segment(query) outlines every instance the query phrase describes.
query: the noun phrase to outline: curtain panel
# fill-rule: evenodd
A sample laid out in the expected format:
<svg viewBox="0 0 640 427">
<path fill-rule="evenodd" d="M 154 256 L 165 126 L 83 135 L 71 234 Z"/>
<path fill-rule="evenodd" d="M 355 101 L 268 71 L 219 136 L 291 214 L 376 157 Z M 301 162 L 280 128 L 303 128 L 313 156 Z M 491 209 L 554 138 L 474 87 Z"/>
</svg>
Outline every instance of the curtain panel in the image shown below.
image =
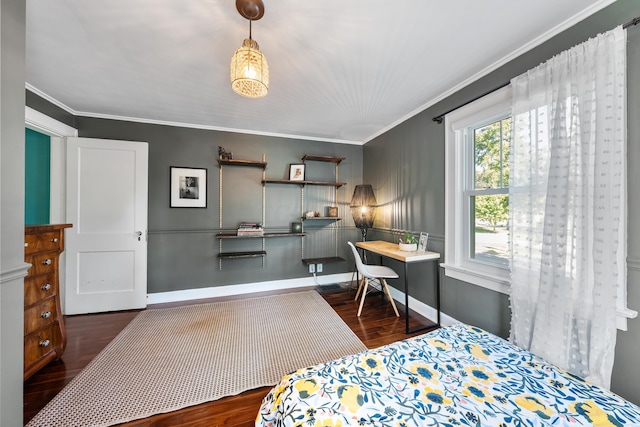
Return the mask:
<svg viewBox="0 0 640 427">
<path fill-rule="evenodd" d="M 610 387 L 616 337 L 616 306 L 617 288 L 626 282 L 626 187 L 626 31 L 619 27 L 576 46 L 512 80 L 513 98 L 513 133 L 510 186 L 511 280 L 512 342 L 577 375 L 604 387 Z"/>
</svg>

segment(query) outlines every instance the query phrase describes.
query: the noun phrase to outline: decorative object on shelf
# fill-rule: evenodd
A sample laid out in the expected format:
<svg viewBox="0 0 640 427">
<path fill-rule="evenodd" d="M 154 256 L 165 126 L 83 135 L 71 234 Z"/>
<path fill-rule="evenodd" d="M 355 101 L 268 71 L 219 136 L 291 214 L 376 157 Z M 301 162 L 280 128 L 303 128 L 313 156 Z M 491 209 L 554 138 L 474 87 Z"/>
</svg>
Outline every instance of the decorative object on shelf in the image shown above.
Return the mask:
<svg viewBox="0 0 640 427">
<path fill-rule="evenodd" d="M 375 214 L 375 209 L 377 204 L 375 196 L 371 185 L 357 185 L 354 190 L 350 206 L 353 219 L 356 227 L 360 229 L 362 233 L 362 240 L 366 241 L 367 230 L 373 226 Z"/>
<path fill-rule="evenodd" d="M 314 218 L 315 216 L 315 212 L 311 211 L 307 212 L 305 214 L 306 219 L 307 218 Z"/>
<path fill-rule="evenodd" d="M 228 152 L 221 146 L 218 147 L 219 160 L 232 160 L 233 158 L 233 154 L 232 152 Z"/>
<path fill-rule="evenodd" d="M 404 233 L 404 237 L 400 238 L 399 247 L 401 250 L 406 251 L 415 251 L 417 250 L 418 242 L 418 238 L 413 234 L 409 232 Z"/>
<path fill-rule="evenodd" d="M 427 245 L 429 233 L 421 232 L 418 244 L 418 246 L 417 250 L 420 252 L 426 252 L 427 250 Z"/>
<path fill-rule="evenodd" d="M 302 231 L 302 223 L 300 222 L 292 222 L 291 225 L 291 231 L 294 233 L 301 233 Z"/>
<path fill-rule="evenodd" d="M 172 167 L 170 169 L 170 207 L 182 207 L 207 208 L 207 168 Z"/>
<path fill-rule="evenodd" d="M 241 16 L 249 20 L 249 38 L 244 40 L 243 45 L 235 51 L 230 64 L 230 78 L 232 89 L 237 93 L 243 96 L 251 98 L 259 98 L 263 97 L 267 94 L 269 87 L 269 69 L 266 57 L 262 53 L 259 49 L 258 43 L 252 39 L 251 28 L 252 21 L 261 19 L 264 14 L 264 5 L 262 0 L 236 0 L 236 7 Z"/>
<path fill-rule="evenodd" d="M 305 177 L 305 164 L 290 164 L 290 167 L 289 180 L 294 181 L 304 181 Z"/>
<path fill-rule="evenodd" d="M 338 215 L 338 207 L 332 206 L 328 206 L 326 209 L 327 213 L 326 214 L 327 217 L 337 217 Z"/>
</svg>

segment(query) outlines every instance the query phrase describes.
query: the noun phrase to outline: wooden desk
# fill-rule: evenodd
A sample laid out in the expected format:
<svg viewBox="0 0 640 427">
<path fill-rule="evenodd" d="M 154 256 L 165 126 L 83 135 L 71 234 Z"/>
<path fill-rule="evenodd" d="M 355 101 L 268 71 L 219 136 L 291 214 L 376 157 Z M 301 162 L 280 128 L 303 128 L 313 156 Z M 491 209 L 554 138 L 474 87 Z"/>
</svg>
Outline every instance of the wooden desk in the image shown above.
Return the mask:
<svg viewBox="0 0 640 427">
<path fill-rule="evenodd" d="M 367 241 L 356 243 L 357 247 L 362 249 L 385 257 L 394 259 L 402 262 L 404 266 L 404 282 L 405 304 L 405 327 L 406 333 L 411 333 L 423 330 L 432 329 L 440 326 L 440 298 L 438 262 L 441 254 L 429 251 L 424 252 L 412 251 L 404 251 L 400 250 L 398 244 L 385 241 Z M 426 262 L 431 261 L 435 262 L 435 284 L 436 302 L 437 320 L 435 325 L 429 325 L 410 330 L 409 327 L 409 301 L 408 278 L 408 264 L 418 262 Z"/>
</svg>

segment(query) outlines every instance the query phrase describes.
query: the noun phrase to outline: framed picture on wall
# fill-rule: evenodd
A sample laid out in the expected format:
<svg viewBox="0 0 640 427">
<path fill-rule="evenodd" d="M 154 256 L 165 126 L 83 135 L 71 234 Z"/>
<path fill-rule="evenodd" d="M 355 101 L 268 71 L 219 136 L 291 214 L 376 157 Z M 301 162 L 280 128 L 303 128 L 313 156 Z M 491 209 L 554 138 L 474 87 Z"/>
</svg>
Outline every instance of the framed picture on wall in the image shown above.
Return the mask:
<svg viewBox="0 0 640 427">
<path fill-rule="evenodd" d="M 305 164 L 290 164 L 290 173 L 289 180 L 296 181 L 304 181 L 305 177 Z"/>
<path fill-rule="evenodd" d="M 426 252 L 427 248 L 428 237 L 428 233 L 422 232 L 421 231 L 418 246 L 417 250 L 420 252 Z"/>
<path fill-rule="evenodd" d="M 207 169 L 201 168 L 175 167 L 170 167 L 170 207 L 207 208 Z"/>
</svg>

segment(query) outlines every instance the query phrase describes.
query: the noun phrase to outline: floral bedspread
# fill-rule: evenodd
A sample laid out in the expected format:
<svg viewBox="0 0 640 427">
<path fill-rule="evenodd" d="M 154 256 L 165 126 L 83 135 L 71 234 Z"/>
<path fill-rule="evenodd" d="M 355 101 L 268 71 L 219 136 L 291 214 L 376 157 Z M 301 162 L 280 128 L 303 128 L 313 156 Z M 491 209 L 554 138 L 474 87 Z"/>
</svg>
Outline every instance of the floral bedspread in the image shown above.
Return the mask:
<svg viewBox="0 0 640 427">
<path fill-rule="evenodd" d="M 351 425 L 360 426 L 587 426 L 640 426 L 640 408 L 616 395 L 569 374 L 479 328 L 458 324 L 420 336 L 297 371 L 284 377 L 264 399 L 256 420 L 256 426 L 278 426 L 335 427 Z"/>
</svg>

